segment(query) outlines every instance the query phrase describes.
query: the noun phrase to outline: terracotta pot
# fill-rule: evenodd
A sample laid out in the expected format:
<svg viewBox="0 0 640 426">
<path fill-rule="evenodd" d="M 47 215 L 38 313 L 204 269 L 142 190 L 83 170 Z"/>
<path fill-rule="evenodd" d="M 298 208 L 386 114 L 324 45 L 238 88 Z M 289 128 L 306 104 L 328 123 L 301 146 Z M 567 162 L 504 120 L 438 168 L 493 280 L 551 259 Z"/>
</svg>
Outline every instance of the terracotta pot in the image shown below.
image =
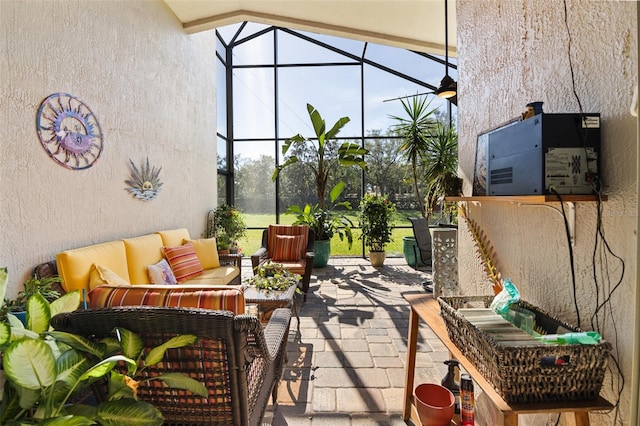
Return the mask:
<svg viewBox="0 0 640 426">
<path fill-rule="evenodd" d="M 438 384 L 428 383 L 417 385 L 414 394 L 415 405 L 422 425 L 435 426 L 449 426 L 453 417 L 454 411 L 455 398 L 452 392 L 446 388 Z"/>
<path fill-rule="evenodd" d="M 386 252 L 378 252 L 370 251 L 369 254 L 369 258 L 372 266 L 376 267 L 380 267 L 383 266 L 386 256 Z"/>
</svg>

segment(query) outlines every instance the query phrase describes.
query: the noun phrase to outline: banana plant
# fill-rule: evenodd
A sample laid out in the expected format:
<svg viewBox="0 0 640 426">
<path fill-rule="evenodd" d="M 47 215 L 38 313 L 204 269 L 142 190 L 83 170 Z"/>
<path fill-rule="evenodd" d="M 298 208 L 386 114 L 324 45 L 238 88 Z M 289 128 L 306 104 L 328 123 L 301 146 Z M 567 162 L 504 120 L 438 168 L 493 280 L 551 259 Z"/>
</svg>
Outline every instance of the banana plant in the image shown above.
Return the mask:
<svg viewBox="0 0 640 426">
<path fill-rule="evenodd" d="M 127 366 L 127 374 L 135 376 L 138 370 L 138 364 L 151 365 L 161 361 L 167 348 L 179 348 L 193 343 L 197 337 L 192 335 L 178 336 L 157 347 L 143 358 L 141 341 L 136 334 L 120 329 L 121 340 L 107 339 L 97 342 L 69 333 L 50 330 L 50 320 L 56 314 L 77 309 L 81 301 L 80 292 L 75 290 L 50 303 L 40 294 L 32 295 L 27 302 L 27 327 L 9 313 L 9 322 L 0 323 L 0 350 L 3 354 L 3 366 L 7 379 L 0 408 L 0 424 L 13 425 L 35 424 L 50 425 L 88 425 L 92 424 L 109 425 L 125 424 L 138 425 L 161 425 L 164 420 L 162 415 L 152 404 L 135 399 L 136 380 L 113 370 L 120 362 Z M 108 375 L 111 392 L 108 400 L 95 406 L 68 403 L 71 397 L 86 389 L 92 383 Z M 171 373 L 154 379 L 164 381 L 168 386 L 185 389 L 203 397 L 207 397 L 207 390 L 200 382 L 178 373 Z"/>
</svg>

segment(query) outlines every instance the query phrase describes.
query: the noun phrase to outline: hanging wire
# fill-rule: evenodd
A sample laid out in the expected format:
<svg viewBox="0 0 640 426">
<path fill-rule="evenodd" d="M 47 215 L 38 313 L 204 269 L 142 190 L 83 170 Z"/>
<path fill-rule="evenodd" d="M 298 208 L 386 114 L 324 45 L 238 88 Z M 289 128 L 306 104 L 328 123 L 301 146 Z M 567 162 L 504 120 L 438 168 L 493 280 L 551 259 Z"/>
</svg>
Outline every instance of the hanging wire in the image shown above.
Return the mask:
<svg viewBox="0 0 640 426">
<path fill-rule="evenodd" d="M 618 422 L 620 415 L 620 403 L 625 384 L 625 379 L 618 359 L 619 349 L 618 328 L 613 314 L 615 310 L 611 305 L 611 299 L 614 293 L 622 283 L 625 272 L 625 263 L 623 259 L 614 253 L 605 237 L 602 219 L 602 210 L 601 185 L 596 175 L 592 173 L 594 177 L 593 188 L 596 198 L 597 218 L 595 243 L 592 258 L 593 277 L 596 293 L 596 306 L 591 319 L 591 328 L 599 332 L 600 327 L 599 320 L 599 312 L 607 306 L 609 307 L 608 313 L 615 338 L 614 349 L 610 355 L 615 367 L 615 372 L 619 378 L 616 400 L 614 406 L 614 425 Z M 600 278 L 598 277 L 596 264 L 598 259 L 597 253 L 600 253 L 600 264 L 605 263 L 601 267 L 607 281 L 610 280 L 608 255 L 612 257 L 619 262 L 621 269 L 619 278 L 615 285 L 611 288 L 603 301 L 599 303 L 600 285 Z M 581 120 L 583 124 L 584 115 L 581 101 L 576 88 L 575 76 L 571 53 L 572 39 L 568 21 L 567 0 L 563 0 L 565 26 L 568 36 L 568 55 L 573 95 L 577 101 Z M 609 372 L 614 376 L 614 368 L 608 365 Z M 583 141 L 586 150 L 586 132 L 583 133 Z M 615 386 L 612 380 L 611 387 Z"/>
</svg>

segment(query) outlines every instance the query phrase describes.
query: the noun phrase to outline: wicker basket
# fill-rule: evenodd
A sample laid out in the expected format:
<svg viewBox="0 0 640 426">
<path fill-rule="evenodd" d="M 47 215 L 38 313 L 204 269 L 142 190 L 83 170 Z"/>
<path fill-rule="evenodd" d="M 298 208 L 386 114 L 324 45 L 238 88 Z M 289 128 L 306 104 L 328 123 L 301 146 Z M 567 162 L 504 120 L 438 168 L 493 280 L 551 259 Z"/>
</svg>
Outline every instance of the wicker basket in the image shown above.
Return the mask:
<svg viewBox="0 0 640 426">
<path fill-rule="evenodd" d="M 442 316 L 446 325 L 450 339 L 496 389 L 506 401 L 519 403 L 592 400 L 598 397 L 602 384 L 612 345 L 602 340 L 596 345 L 550 345 L 542 343 L 524 346 L 501 346 L 490 336 L 473 325 L 458 313 L 457 309 L 470 306 L 488 308 L 494 296 L 456 296 L 438 298 Z M 530 310 L 536 315 L 535 321 L 538 327 L 550 334 L 563 332 L 562 328 L 572 331 L 583 331 L 524 301 L 520 301 L 517 306 Z M 554 359 L 569 360 L 565 364 L 557 365 L 547 362 Z"/>
</svg>

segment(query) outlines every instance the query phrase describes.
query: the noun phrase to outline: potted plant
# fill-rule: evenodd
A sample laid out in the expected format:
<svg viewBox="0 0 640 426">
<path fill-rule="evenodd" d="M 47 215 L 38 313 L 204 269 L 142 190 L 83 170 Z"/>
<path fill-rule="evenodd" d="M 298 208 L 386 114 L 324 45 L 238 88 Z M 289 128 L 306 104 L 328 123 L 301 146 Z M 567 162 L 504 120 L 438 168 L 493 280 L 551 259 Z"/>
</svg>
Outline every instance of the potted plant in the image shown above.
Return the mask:
<svg viewBox="0 0 640 426">
<path fill-rule="evenodd" d="M 214 223 L 213 225 L 218 249 L 223 250 L 228 250 L 234 246 L 236 253 L 238 249 L 238 241 L 246 236 L 246 224 L 242 216 L 242 212 L 237 208 L 226 204 L 222 204 L 214 210 Z"/>
<path fill-rule="evenodd" d="M 15 299 L 4 299 L 4 303 L 0 309 L 0 320 L 5 319 L 9 312 L 25 323 L 26 319 L 26 315 L 25 306 L 28 299 L 35 294 L 41 294 L 48 302 L 52 302 L 60 297 L 60 292 L 54 289 L 61 281 L 60 277 L 54 277 L 40 278 L 32 277 L 23 284 L 24 288 L 17 295 Z M 3 276 L 7 277 L 6 270 Z"/>
<path fill-rule="evenodd" d="M 256 286 L 256 288 L 268 291 L 282 291 L 286 290 L 293 285 L 296 285 L 302 279 L 301 275 L 293 273 L 286 269 L 282 264 L 273 262 L 270 260 L 255 268 L 255 275 L 245 280 L 247 284 Z M 298 288 L 295 292 L 299 292 Z"/>
<path fill-rule="evenodd" d="M 412 181 L 417 205 L 421 215 L 428 220 L 427 213 L 420 190 L 419 164 L 426 150 L 430 133 L 436 122 L 434 115 L 438 108 L 430 108 L 430 103 L 425 96 L 417 96 L 407 100 L 401 100 L 406 115 L 402 117 L 393 115 L 389 116 L 397 122 L 391 127 L 392 131 L 403 139 L 400 150 L 404 158 L 411 165 Z M 408 264 L 418 266 L 418 261 L 413 254 L 418 247 L 414 236 L 403 237 L 403 253 Z"/>
<path fill-rule="evenodd" d="M 36 423 L 78 425 L 98 424 L 105 425 L 122 423 L 123 415 L 130 424 L 161 425 L 164 417 L 152 404 L 136 399 L 136 375 L 140 366 L 151 365 L 161 361 L 166 349 L 184 347 L 194 342 L 198 337 L 191 335 L 176 336 L 145 355 L 136 335 L 123 329 L 118 329 L 119 341 L 97 343 L 70 333 L 49 330 L 51 318 L 59 313 L 73 311 L 79 307 L 81 300 L 80 291 L 74 291 L 66 294 L 50 303 L 39 292 L 33 295 L 26 301 L 28 324 L 26 328 L 9 313 L 7 322 L 0 322 L 0 350 L 3 356 L 3 368 L 6 374 L 0 418 L 0 424 L 32 424 Z M 71 397 L 86 389 L 92 383 L 107 375 L 109 382 L 109 399 L 94 407 L 78 403 L 70 403 Z M 207 395 L 206 388 L 200 383 L 180 373 L 156 377 L 174 388 L 185 389 L 203 397 Z M 118 362 L 127 365 L 127 375 L 113 371 Z"/>
<path fill-rule="evenodd" d="M 229 254 L 230 252 L 230 247 L 232 243 L 231 238 L 223 231 L 222 231 L 217 234 L 216 239 L 216 244 L 218 251 L 219 254 Z"/>
<path fill-rule="evenodd" d="M 319 204 L 307 204 L 303 207 L 296 205 L 289 206 L 285 214 L 295 215 L 296 219 L 293 224 L 296 225 L 305 224 L 314 232 L 314 267 L 326 267 L 330 254 L 330 242 L 332 237 L 337 234 L 342 242 L 346 238 L 350 249 L 353 242 L 353 235 L 352 228 L 354 225 L 352 220 L 345 214 L 335 209 L 342 208 L 346 210 L 352 210 L 351 204 L 347 201 L 341 202 L 335 202 L 343 191 L 346 184 L 340 181 L 330 192 L 330 202 L 326 208 L 321 208 Z"/>
<path fill-rule="evenodd" d="M 395 204 L 391 202 L 384 196 L 373 194 L 365 194 L 360 203 L 359 220 L 362 234 L 361 237 L 369 248 L 369 255 L 372 266 L 378 267 L 383 265 L 385 258 L 385 244 L 392 241 L 391 236 L 395 220 L 396 208 Z"/>
<path fill-rule="evenodd" d="M 351 209 L 350 203 L 346 202 L 336 203 L 337 199 L 343 191 L 346 184 L 339 181 L 329 192 L 329 203 L 327 203 L 328 177 L 334 175 L 337 167 L 342 166 L 356 166 L 366 170 L 366 163 L 364 157 L 369 151 L 357 144 L 350 142 L 345 142 L 339 145 L 333 140 L 344 126 L 351 120 L 347 117 L 343 117 L 337 120 L 331 128 L 327 131 L 326 123 L 317 109 L 310 104 L 307 104 L 307 111 L 314 129 L 315 138 L 305 138 L 300 133 L 288 139 L 282 146 L 282 153 L 285 157 L 291 147 L 306 148 L 310 154 L 301 159 L 297 154 L 290 155 L 282 164 L 277 166 L 272 176 L 274 182 L 283 170 L 291 165 L 299 162 L 304 165 L 314 178 L 318 201 L 316 205 L 308 204 L 303 207 L 295 205 L 289 206 L 286 214 L 293 214 L 297 216 L 295 224 L 306 224 L 313 230 L 315 238 L 314 253 L 315 251 L 314 267 L 321 267 L 326 266 L 330 253 L 330 239 L 336 232 L 342 241 L 346 236 L 350 248 L 354 239 L 351 231 L 352 221 L 340 209 Z"/>
</svg>

